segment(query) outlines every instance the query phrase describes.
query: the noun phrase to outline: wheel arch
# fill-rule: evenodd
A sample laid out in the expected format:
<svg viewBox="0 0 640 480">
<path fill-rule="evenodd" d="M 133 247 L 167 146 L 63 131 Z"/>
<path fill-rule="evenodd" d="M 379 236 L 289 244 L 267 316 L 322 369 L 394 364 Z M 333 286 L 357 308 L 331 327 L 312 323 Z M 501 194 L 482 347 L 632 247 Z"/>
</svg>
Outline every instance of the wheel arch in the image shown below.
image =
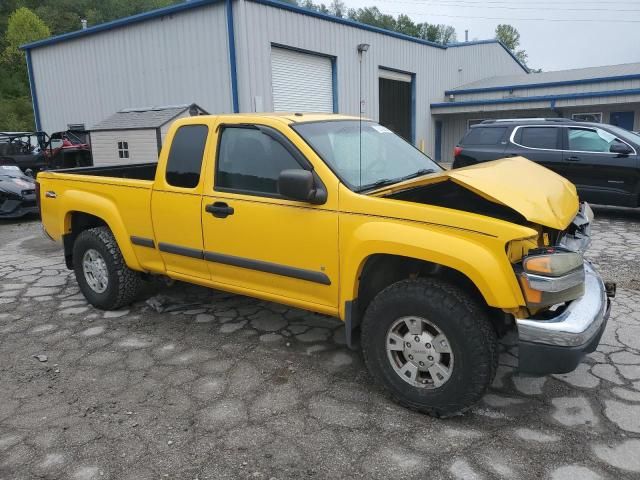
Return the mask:
<svg viewBox="0 0 640 480">
<path fill-rule="evenodd" d="M 456 236 L 441 233 L 440 238 L 431 238 L 420 241 L 419 235 L 413 235 L 412 244 L 408 245 L 402 241 L 390 242 L 382 248 L 380 244 L 376 245 L 377 251 L 370 251 L 363 255 L 350 257 L 343 269 L 343 288 L 341 292 L 341 316 L 345 321 L 347 343 L 351 346 L 361 319 L 367 307 L 376 295 L 390 285 L 406 278 L 431 277 L 439 278 L 463 290 L 487 309 L 496 322 L 496 327 L 505 322 L 502 308 L 516 308 L 525 303 L 506 255 L 502 253 L 502 258 L 485 246 Z M 439 245 L 440 249 L 436 251 L 415 244 L 425 245 Z M 411 238 L 404 234 L 403 239 Z"/>
<path fill-rule="evenodd" d="M 126 227 L 114 203 L 102 197 L 83 192 L 81 197 L 74 195 L 68 195 L 73 192 L 66 192 L 65 199 L 71 205 L 83 205 L 85 208 L 69 208 L 63 216 L 64 225 L 62 238 L 64 247 L 65 262 L 68 268 L 73 268 L 73 244 L 80 233 L 85 230 L 100 226 L 107 226 L 114 236 L 127 266 L 132 269 L 140 271 L 141 267 L 133 250 Z"/>
</svg>

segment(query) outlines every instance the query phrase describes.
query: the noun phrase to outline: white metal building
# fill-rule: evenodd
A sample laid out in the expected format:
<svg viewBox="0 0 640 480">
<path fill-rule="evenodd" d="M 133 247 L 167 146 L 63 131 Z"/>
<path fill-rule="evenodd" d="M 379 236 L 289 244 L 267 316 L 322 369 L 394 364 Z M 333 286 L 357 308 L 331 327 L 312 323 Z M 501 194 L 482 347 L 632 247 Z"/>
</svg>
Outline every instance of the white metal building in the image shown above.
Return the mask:
<svg viewBox="0 0 640 480">
<path fill-rule="evenodd" d="M 157 159 L 170 124 L 175 120 L 182 117 L 199 115 L 208 113 L 195 104 L 124 109 L 117 112 L 92 127 L 90 133 L 94 165 L 105 165 L 129 162 L 134 163 L 144 163 Z"/>
<path fill-rule="evenodd" d="M 445 90 L 494 76 L 523 74 L 526 70 L 501 43 L 494 40 L 444 46 L 272 0 L 195 0 L 25 45 L 37 128 L 47 131 L 65 130 L 68 124 L 83 124 L 89 129 L 115 112 L 138 105 L 174 105 L 195 102 L 210 113 L 269 111 L 322 111 L 364 115 L 379 121 L 438 158 L 442 150 L 443 125 L 434 123 L 430 105 L 441 101 Z M 358 45 L 368 45 L 368 50 L 359 54 Z"/>
</svg>

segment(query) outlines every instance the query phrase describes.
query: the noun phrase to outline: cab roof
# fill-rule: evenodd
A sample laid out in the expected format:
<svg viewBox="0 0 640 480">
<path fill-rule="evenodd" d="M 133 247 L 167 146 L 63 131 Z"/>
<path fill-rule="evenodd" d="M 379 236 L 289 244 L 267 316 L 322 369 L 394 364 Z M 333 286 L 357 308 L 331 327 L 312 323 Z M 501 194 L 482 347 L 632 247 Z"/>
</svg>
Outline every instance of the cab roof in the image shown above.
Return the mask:
<svg viewBox="0 0 640 480">
<path fill-rule="evenodd" d="M 194 118 L 207 118 L 228 119 L 236 122 L 241 117 L 243 121 L 252 121 L 252 119 L 264 119 L 281 120 L 288 124 L 293 123 L 315 122 L 345 120 L 359 120 L 360 117 L 339 114 L 317 113 L 273 112 L 275 113 L 242 113 L 232 114 L 210 115 L 202 115 Z M 190 119 L 195 117 L 186 117 Z M 363 120 L 370 120 L 363 118 Z"/>
</svg>

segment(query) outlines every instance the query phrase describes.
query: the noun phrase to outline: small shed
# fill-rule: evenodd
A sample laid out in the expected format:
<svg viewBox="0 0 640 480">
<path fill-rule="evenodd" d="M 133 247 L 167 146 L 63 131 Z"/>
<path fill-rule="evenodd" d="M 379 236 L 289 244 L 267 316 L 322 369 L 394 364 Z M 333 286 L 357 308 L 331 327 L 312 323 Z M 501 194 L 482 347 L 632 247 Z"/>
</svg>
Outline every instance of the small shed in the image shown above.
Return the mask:
<svg viewBox="0 0 640 480">
<path fill-rule="evenodd" d="M 107 165 L 123 163 L 141 163 L 157 161 L 164 139 L 171 123 L 178 118 L 206 114 L 208 113 L 195 104 L 124 109 L 117 112 L 94 126 L 90 130 L 92 150 L 94 165 Z"/>
</svg>

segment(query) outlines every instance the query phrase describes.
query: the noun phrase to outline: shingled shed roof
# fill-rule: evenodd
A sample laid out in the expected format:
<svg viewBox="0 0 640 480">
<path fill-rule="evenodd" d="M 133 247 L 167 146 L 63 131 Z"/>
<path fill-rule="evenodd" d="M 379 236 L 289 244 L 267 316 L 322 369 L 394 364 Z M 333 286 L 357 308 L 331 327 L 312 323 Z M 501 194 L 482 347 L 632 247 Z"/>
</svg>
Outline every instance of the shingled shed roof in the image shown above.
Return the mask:
<svg viewBox="0 0 640 480">
<path fill-rule="evenodd" d="M 93 126 L 92 131 L 130 130 L 141 129 L 152 129 L 159 128 L 182 114 L 188 110 L 191 116 L 206 114 L 208 113 L 194 103 L 192 104 L 138 108 L 124 109 L 119 111 L 102 121 Z"/>
</svg>

